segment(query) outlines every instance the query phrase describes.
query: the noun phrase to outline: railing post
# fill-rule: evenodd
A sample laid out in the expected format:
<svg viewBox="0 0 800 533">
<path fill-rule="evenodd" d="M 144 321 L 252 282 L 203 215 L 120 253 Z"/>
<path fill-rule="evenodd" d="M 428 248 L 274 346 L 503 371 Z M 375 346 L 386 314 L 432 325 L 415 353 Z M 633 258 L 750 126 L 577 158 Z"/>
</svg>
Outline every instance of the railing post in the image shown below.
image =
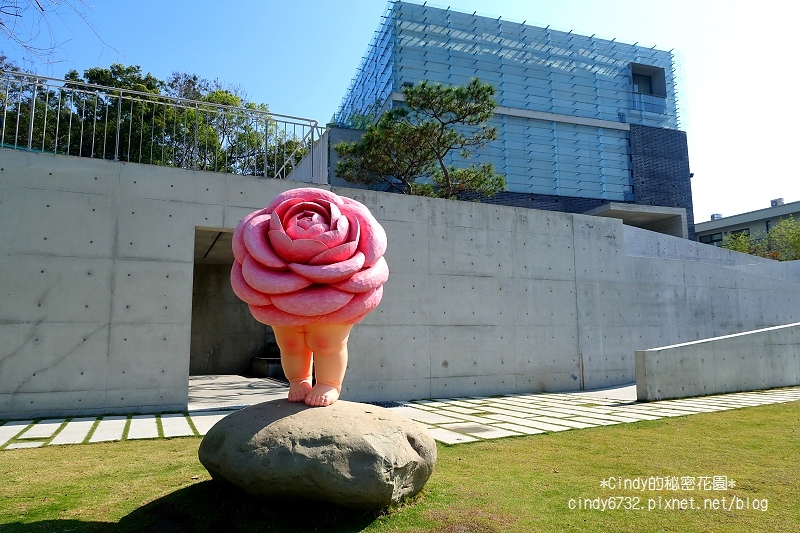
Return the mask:
<svg viewBox="0 0 800 533">
<path fill-rule="evenodd" d="M 196 170 L 198 169 L 198 165 L 199 155 L 198 148 L 199 126 L 199 104 L 195 101 L 195 124 L 194 145 L 193 149 L 194 153 L 194 158 L 193 169 Z"/>
<path fill-rule="evenodd" d="M 35 112 L 37 92 L 38 86 L 38 78 L 34 78 L 30 108 L 29 124 L 28 133 L 28 144 L 27 149 L 32 150 L 33 133 L 34 125 Z"/>
<path fill-rule="evenodd" d="M 311 133 L 310 158 L 310 162 L 311 170 L 310 174 L 311 183 L 315 183 L 314 179 L 315 177 L 315 171 L 314 158 L 315 146 L 314 139 L 316 131 L 316 128 L 313 124 L 311 127 L 312 132 Z"/>
<path fill-rule="evenodd" d="M 123 92 L 119 91 L 118 101 L 117 120 L 116 132 L 114 162 L 119 160 L 120 138 L 121 120 L 121 111 L 122 93 Z"/>
<path fill-rule="evenodd" d="M 264 179 L 268 178 L 267 174 L 267 170 L 269 167 L 269 114 L 264 119 Z"/>
</svg>

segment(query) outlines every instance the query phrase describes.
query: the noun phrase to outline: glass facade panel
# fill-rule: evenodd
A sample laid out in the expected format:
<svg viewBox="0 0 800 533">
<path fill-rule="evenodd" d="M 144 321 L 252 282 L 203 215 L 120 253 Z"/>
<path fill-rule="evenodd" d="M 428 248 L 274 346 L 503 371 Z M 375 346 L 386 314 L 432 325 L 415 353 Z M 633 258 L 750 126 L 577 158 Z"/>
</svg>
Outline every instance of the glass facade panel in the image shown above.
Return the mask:
<svg viewBox="0 0 800 533">
<path fill-rule="evenodd" d="M 621 122 L 673 129 L 678 127 L 671 52 L 551 30 L 434 7 L 397 1 L 390 5 L 334 120 L 345 124 L 353 117 L 375 114 L 398 103 L 403 84 L 425 81 L 459 86 L 476 77 L 495 86 L 497 103 L 503 107 L 492 122 L 498 129 L 498 139 L 466 161 L 451 153 L 451 163 L 459 165 L 491 161 L 506 177 L 509 191 L 586 197 L 614 201 L 630 201 L 632 184 L 627 131 Z M 653 88 L 647 93 L 642 80 L 635 79 L 630 68 L 633 63 L 664 72 L 665 97 L 652 96 Z M 601 127 L 526 117 L 525 112 L 545 112 L 580 119 L 607 121 L 622 127 Z M 640 98 L 631 104 L 631 94 Z"/>
</svg>

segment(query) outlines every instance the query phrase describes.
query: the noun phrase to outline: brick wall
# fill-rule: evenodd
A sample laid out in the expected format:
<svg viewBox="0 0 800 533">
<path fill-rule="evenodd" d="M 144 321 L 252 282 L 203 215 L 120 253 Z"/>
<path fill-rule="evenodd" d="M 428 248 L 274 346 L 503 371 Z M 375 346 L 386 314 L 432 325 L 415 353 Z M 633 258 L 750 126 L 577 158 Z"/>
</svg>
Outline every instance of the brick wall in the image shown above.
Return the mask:
<svg viewBox="0 0 800 533">
<path fill-rule="evenodd" d="M 686 135 L 683 131 L 631 125 L 630 135 L 634 204 L 685 208 L 687 212 L 687 220 L 690 240 L 695 240 L 692 196 Z"/>
<path fill-rule="evenodd" d="M 503 191 L 490 198 L 484 198 L 480 200 L 485 203 L 504 205 L 516 207 L 572 213 L 583 213 L 601 205 L 607 201 L 591 198 L 556 196 L 537 194 L 522 193 Z"/>
</svg>

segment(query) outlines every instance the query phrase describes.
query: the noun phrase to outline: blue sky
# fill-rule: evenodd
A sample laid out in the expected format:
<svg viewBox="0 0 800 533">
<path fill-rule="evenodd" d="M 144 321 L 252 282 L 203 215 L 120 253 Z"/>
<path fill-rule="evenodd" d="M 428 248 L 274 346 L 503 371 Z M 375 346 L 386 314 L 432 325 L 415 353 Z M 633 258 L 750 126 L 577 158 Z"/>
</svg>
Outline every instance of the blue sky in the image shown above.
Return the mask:
<svg viewBox="0 0 800 533">
<path fill-rule="evenodd" d="M 678 64 L 681 127 L 688 137 L 696 222 L 707 221 L 712 213 L 730 215 L 768 207 L 770 199 L 782 197 L 788 202 L 800 200 L 800 181 L 795 164 L 800 116 L 795 94 L 794 15 L 790 13 L 791 2 L 780 0 L 672 0 L 668 3 L 643 0 L 442 0 L 428 4 L 543 26 L 675 51 Z M 138 65 L 162 80 L 175 71 L 195 73 L 203 77 L 242 87 L 253 102 L 267 103 L 273 112 L 327 122 L 336 110 L 387 5 L 384 0 L 305 0 L 299 3 L 282 0 L 85 0 L 84 15 L 90 25 L 68 12 L 53 17 L 40 34 L 40 43 L 57 42 L 56 56 L 52 62 L 27 61 L 19 50 L 0 38 L 0 51 L 41 75 L 61 77 L 68 71 L 118 63 Z"/>
</svg>

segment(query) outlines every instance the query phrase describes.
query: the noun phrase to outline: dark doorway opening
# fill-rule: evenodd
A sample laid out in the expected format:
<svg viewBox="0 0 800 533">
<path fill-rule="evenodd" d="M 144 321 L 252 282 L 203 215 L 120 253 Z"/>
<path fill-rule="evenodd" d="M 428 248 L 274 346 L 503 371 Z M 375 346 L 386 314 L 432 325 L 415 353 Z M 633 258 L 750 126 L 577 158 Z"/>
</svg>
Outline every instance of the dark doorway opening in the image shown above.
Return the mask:
<svg viewBox="0 0 800 533">
<path fill-rule="evenodd" d="M 237 375 L 249 377 L 270 377 L 283 380 L 279 359 L 280 354 L 271 328 L 256 321 L 252 316 L 246 304 L 234 294 L 230 284 L 230 272 L 234 259 L 231 246 L 233 232 L 229 229 L 197 227 L 195 233 L 190 360 L 189 375 Z"/>
</svg>

